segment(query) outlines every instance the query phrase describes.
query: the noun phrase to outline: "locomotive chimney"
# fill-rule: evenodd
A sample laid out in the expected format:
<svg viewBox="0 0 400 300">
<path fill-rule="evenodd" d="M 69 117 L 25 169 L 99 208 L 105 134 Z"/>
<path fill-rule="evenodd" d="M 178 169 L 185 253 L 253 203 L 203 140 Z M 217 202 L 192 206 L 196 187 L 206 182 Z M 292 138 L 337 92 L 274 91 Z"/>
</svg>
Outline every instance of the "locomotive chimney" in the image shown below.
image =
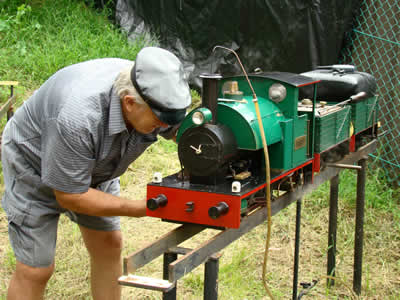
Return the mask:
<svg viewBox="0 0 400 300">
<path fill-rule="evenodd" d="M 218 81 L 223 77 L 219 74 L 208 74 L 204 73 L 200 75 L 200 78 L 202 78 L 202 106 L 207 108 L 211 111 L 212 115 L 212 124 L 216 124 L 217 118 L 217 109 L 218 87 Z"/>
</svg>

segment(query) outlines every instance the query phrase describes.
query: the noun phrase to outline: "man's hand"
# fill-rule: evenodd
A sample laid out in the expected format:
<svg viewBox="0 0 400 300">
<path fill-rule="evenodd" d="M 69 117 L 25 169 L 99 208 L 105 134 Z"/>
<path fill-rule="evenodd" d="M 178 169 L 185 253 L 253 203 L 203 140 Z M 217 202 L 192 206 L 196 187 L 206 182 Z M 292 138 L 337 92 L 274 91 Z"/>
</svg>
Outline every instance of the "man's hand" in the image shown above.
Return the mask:
<svg viewBox="0 0 400 300">
<path fill-rule="evenodd" d="M 129 200 L 116 196 L 91 188 L 86 192 L 77 194 L 65 193 L 54 189 L 54 193 L 58 202 L 63 208 L 79 213 L 95 216 L 122 216 L 141 217 L 146 215 L 146 199 L 142 200 Z"/>
</svg>

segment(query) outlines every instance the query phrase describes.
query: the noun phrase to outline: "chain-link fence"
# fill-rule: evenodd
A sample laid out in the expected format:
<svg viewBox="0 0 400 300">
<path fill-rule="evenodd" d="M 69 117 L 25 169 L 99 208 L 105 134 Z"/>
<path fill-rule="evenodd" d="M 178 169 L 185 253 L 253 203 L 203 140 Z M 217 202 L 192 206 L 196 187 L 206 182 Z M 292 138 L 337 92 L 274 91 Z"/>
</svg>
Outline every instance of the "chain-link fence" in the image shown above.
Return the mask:
<svg viewBox="0 0 400 300">
<path fill-rule="evenodd" d="M 380 146 L 378 151 L 371 156 L 378 158 L 377 161 L 385 171 L 389 182 L 400 187 L 400 70 L 400 0 L 363 0 L 359 14 L 356 18 L 353 30 L 348 37 L 347 44 L 342 53 L 341 63 L 347 63 L 354 64 L 358 70 L 368 72 L 374 75 L 377 81 L 380 109 L 380 114 L 379 118 L 382 125 L 380 132 L 386 132 L 386 134 L 380 138 Z"/>
</svg>

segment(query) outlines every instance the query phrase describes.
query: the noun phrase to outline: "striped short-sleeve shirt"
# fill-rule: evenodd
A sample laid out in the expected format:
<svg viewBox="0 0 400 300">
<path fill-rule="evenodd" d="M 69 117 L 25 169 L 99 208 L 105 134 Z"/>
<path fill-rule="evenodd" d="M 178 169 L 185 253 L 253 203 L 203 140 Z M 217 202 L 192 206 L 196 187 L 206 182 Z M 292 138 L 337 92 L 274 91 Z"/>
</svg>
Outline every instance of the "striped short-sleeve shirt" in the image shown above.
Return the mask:
<svg viewBox="0 0 400 300">
<path fill-rule="evenodd" d="M 41 184 L 48 189 L 54 189 L 69 193 L 77 193 L 86 192 L 90 187 L 94 187 L 101 183 L 119 176 L 124 173 L 128 167 L 149 145 L 157 140 L 158 130 L 148 134 L 141 134 L 134 130 L 128 131 L 122 114 L 120 100 L 113 87 L 114 82 L 120 71 L 131 66 L 134 62 L 127 60 L 112 58 L 92 60 L 69 66 L 57 72 L 46 81 L 16 112 L 14 116 L 7 124 L 3 139 L 10 141 L 19 148 L 19 153 L 40 177 Z"/>
</svg>

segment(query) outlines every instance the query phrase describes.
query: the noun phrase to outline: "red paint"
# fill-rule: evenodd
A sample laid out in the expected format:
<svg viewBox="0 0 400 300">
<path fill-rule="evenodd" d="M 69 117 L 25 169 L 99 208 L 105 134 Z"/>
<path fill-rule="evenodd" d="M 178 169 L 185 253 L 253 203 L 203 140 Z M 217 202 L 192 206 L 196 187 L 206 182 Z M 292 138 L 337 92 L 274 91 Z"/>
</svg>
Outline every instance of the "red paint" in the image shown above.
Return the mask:
<svg viewBox="0 0 400 300">
<path fill-rule="evenodd" d="M 321 82 L 321 80 L 318 80 L 304 84 L 296 86 L 297 87 L 303 87 L 309 85 L 315 84 Z"/>
<path fill-rule="evenodd" d="M 197 191 L 151 185 L 147 185 L 147 199 L 156 197 L 160 194 L 164 194 L 169 200 L 166 206 L 159 208 L 153 211 L 148 209 L 145 215 L 180 222 L 184 222 L 200 224 L 219 227 L 236 228 L 240 228 L 241 200 L 255 193 L 263 188 L 267 185 L 263 184 L 240 196 Z M 208 214 L 208 209 L 219 204 L 220 202 L 224 202 L 229 205 L 229 210 L 227 214 L 215 219 L 210 218 Z M 301 165 L 282 174 L 272 180 L 271 183 L 275 182 L 283 178 L 289 174 L 314 162 L 310 160 Z M 194 202 L 194 209 L 191 213 L 186 211 L 187 207 L 186 202 Z"/>
<path fill-rule="evenodd" d="M 351 152 L 355 152 L 356 148 L 356 135 L 353 134 L 350 139 L 349 146 L 349 151 Z"/>
<path fill-rule="evenodd" d="M 318 153 L 314 153 L 313 171 L 314 172 L 320 172 L 320 154 Z"/>
<path fill-rule="evenodd" d="M 282 174 L 272 179 L 270 183 L 271 184 L 279 180 L 293 172 L 302 168 L 309 164 L 313 163 L 313 160 L 309 160 L 301 165 Z M 260 190 L 266 186 L 266 182 L 265 184 L 263 184 L 251 191 L 243 195 L 242 198 L 245 198 L 250 195 Z"/>
<path fill-rule="evenodd" d="M 155 197 L 163 193 L 167 198 L 169 200 L 166 206 L 157 209 L 152 211 L 147 208 L 146 215 L 174 221 L 200 224 L 212 226 L 234 228 L 239 228 L 240 224 L 240 220 L 241 198 L 245 197 L 204 192 L 157 186 L 149 185 L 147 187 L 147 199 Z M 219 202 L 225 202 L 229 207 L 228 213 L 216 219 L 213 219 L 207 214 L 210 207 L 218 205 Z M 194 210 L 191 212 L 185 212 L 187 202 L 194 202 Z"/>
</svg>

